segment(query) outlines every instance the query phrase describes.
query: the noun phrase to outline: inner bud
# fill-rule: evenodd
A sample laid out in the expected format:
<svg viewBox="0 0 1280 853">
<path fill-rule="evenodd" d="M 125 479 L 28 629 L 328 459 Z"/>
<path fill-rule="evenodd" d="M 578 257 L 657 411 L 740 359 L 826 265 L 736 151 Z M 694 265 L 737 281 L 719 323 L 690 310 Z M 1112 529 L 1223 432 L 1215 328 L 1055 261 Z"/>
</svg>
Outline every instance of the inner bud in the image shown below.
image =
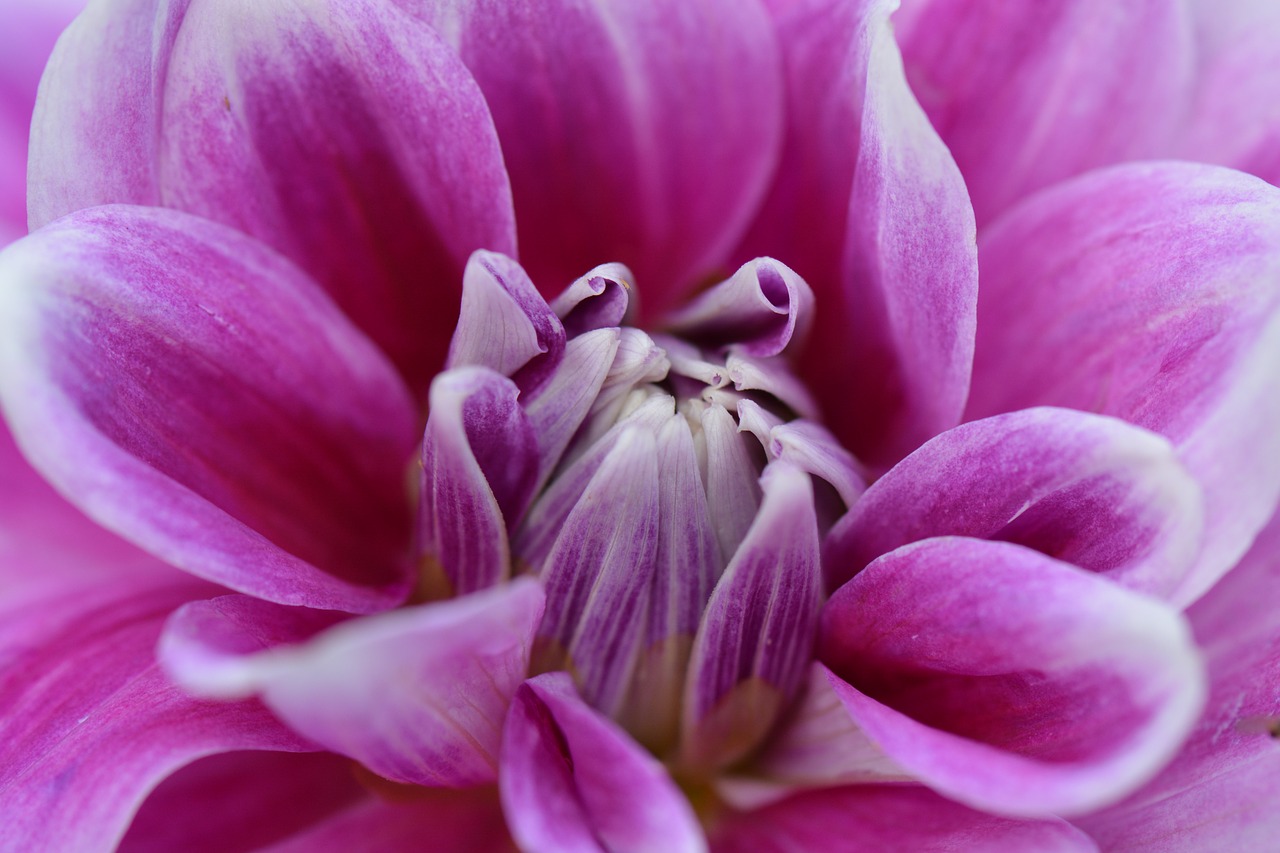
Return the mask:
<svg viewBox="0 0 1280 853">
<path fill-rule="evenodd" d="M 591 270 L 548 306 L 514 260 L 477 252 L 466 272 L 460 320 L 446 370 L 433 384 L 424 447 L 419 549 L 425 587 L 437 595 L 466 594 L 526 571 L 539 577 L 548 599 L 532 658 L 532 671 L 566 670 L 584 698 L 685 774 L 697 776 L 742 762 L 761 744 L 804 681 L 822 596 L 820 535 L 864 488 L 854 461 L 817 422 L 814 403 L 785 360 L 803 333 L 813 302 L 808 286 L 790 269 L 768 258 L 751 261 L 651 334 L 628 325 L 634 306 L 629 271 L 615 263 Z"/>
</svg>

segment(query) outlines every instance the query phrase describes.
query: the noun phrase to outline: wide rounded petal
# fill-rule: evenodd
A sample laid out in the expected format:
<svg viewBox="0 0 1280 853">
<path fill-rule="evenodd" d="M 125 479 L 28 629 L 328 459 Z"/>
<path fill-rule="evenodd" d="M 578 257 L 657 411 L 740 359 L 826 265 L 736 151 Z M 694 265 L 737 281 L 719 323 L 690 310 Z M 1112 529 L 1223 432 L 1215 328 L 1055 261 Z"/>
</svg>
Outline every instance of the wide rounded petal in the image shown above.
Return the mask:
<svg viewBox="0 0 1280 853">
<path fill-rule="evenodd" d="M 958 423 L 965 402 L 972 356 L 977 280 L 974 218 L 962 176 L 908 88 L 889 21 L 894 0 L 807 0 L 787 5 L 775 15 L 786 63 L 789 104 L 786 141 L 779 172 L 760 216 L 742 245 L 743 253 L 772 255 L 792 266 L 813 288 L 818 308 L 803 368 L 832 428 L 862 461 L 885 469 L 928 438 Z"/>
<path fill-rule="evenodd" d="M 935 536 L 954 535 L 1014 541 L 1078 566 L 1103 573 L 1124 586 L 1184 603 L 1184 591 L 1203 587 L 1198 578 L 1186 576 L 1199 553 L 1204 511 L 1199 487 L 1179 463 L 1168 440 L 1119 420 L 1071 410 L 1043 407 L 999 415 L 957 427 L 928 442 L 878 480 L 831 531 L 824 544 L 824 565 L 831 588 L 839 586 L 877 557 L 905 544 Z"/>
<path fill-rule="evenodd" d="M 196 693 L 220 697 L 257 695 L 293 729 L 327 748 L 353 758 L 384 778 L 419 785 L 458 787 L 494 781 L 501 731 L 508 704 L 527 671 L 533 635 L 543 611 L 543 594 L 535 581 L 525 579 L 482 593 L 353 620 L 317 633 L 323 616 L 238 596 L 193 604 L 178 611 L 168 625 L 160 647 L 161 662 L 179 683 Z"/>
<path fill-rule="evenodd" d="M 1280 499 L 1280 287 L 1280 191 L 1253 177 L 1210 166 L 1162 163 L 1118 167 L 1086 176 L 1032 197 L 984 232 L 981 253 L 983 282 L 970 417 L 1040 405 L 1056 405 L 1116 416 L 1171 438 L 1183 463 L 1205 489 L 1207 530 L 1195 588 L 1186 590 L 1188 601 L 1204 591 L 1243 554 Z"/>
<path fill-rule="evenodd" d="M 1029 3 L 1007 3 L 1000 0 L 905 0 L 901 42 L 909 82 L 964 175 L 980 227 L 1026 194 L 1094 168 L 1149 157 L 1166 149 L 1189 104 L 1196 61 L 1192 22 L 1184 4 L 1159 0 L 1041 0 Z"/>
<path fill-rule="evenodd" d="M 477 247 L 514 253 L 514 225 L 509 190 L 496 135 L 482 96 L 459 59 L 427 26 L 382 0 L 242 0 L 114 0 L 97 4 L 76 22 L 54 57 L 43 87 L 33 135 L 30 211 L 34 228 L 73 210 L 105 203 L 159 204 L 227 223 L 275 247 L 313 275 L 351 318 L 383 348 L 419 392 L 441 364 L 455 317 L 464 263 Z"/>
<path fill-rule="evenodd" d="M 115 206 L 79 212 L 18 242 L 0 255 L 4 291 L 0 321 L 0 397 L 20 444 L 36 466 L 60 491 L 98 522 L 180 568 L 242 591 L 277 601 L 356 611 L 385 609 L 407 593 L 408 512 L 402 494 L 403 468 L 414 446 L 417 414 L 403 385 L 387 361 L 306 276 L 273 252 L 227 228 L 176 212 Z"/>
<path fill-rule="evenodd" d="M 758 203 L 777 158 L 782 108 L 777 49 L 767 17 L 757 0 L 652 0 L 642 3 L 610 3 L 563 0 L 536 3 L 496 0 L 444 3 L 397 0 L 428 18 L 458 51 L 483 91 L 498 130 L 515 200 L 522 262 L 545 294 L 552 295 L 594 265 L 614 260 L 630 266 L 645 293 L 645 309 L 657 317 L 683 292 L 722 265 Z"/>
<path fill-rule="evenodd" d="M 916 778 L 950 798 L 993 813 L 1029 817 L 1086 812 L 1119 799 L 1154 775 L 1178 748 L 1204 705 L 1202 665 L 1183 619 L 1173 609 L 1089 573 L 1014 544 L 945 537 L 906 546 L 880 558 L 831 597 L 823 617 L 818 657 L 832 670 L 831 684 L 856 724 L 886 756 Z"/>
<path fill-rule="evenodd" d="M 984 814 L 947 800 L 923 788 L 915 786 L 859 785 L 800 793 L 764 808 L 724 818 L 712 840 L 713 853 L 786 853 L 823 850 L 845 853 L 878 853 L 889 850 L 922 853 L 1006 853 L 1013 850 L 1028 853 L 1090 853 L 1098 848 L 1082 833 L 1061 820 L 1021 821 Z"/>
</svg>

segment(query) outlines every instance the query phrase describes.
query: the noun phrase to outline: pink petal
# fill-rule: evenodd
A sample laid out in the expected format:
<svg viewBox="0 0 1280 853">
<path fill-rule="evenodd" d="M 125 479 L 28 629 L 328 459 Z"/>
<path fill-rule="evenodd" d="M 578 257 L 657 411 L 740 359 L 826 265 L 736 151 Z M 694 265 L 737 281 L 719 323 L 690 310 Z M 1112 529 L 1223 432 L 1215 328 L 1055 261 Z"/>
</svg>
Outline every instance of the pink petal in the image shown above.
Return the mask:
<svg viewBox="0 0 1280 853">
<path fill-rule="evenodd" d="M 790 853 L 802 850 L 829 850 L 844 853 L 877 853 L 892 850 L 920 853 L 1004 853 L 1008 851 L 1035 851 L 1039 853 L 1090 853 L 1098 848 L 1082 833 L 1060 820 L 1020 821 L 984 814 L 944 799 L 922 787 L 873 785 L 832 788 L 798 794 L 759 810 L 730 816 L 713 839 L 713 853 Z"/>
<path fill-rule="evenodd" d="M 705 851 L 705 842 L 693 811 L 664 768 L 616 726 L 593 711 L 578 698 L 567 673 L 548 673 L 530 680 L 519 689 L 509 715 L 503 744 L 500 794 L 511 831 L 521 848 L 532 853 L 582 851 Z"/>
<path fill-rule="evenodd" d="M 0 655 L 0 811 L 6 845 L 23 850 L 110 850 L 123 834 L 134 812 L 151 789 L 176 769 L 204 756 L 244 749 L 304 751 L 314 748 L 280 725 L 257 702 L 213 703 L 193 699 L 166 679 L 154 664 L 153 648 L 164 618 L 181 603 L 213 591 L 208 585 L 165 569 L 90 585 L 80 584 L 35 602 L 27 602 L 16 612 L 0 604 L 0 619 L 7 629 Z"/>
<path fill-rule="evenodd" d="M 487 0 L 464 4 L 427 4 L 402 0 L 402 5 L 431 18 L 439 31 L 455 46 L 482 89 L 497 126 L 514 195 L 523 263 L 544 292 L 553 294 L 595 264 L 618 260 L 635 272 L 652 316 L 660 316 L 678 295 L 723 264 L 761 196 L 777 155 L 782 102 L 777 70 L 777 50 L 766 15 L 755 0 L 710 0 L 693 5 L 677 0 L 607 5 L 566 0 L 534 4 Z"/>
<path fill-rule="evenodd" d="M 787 138 L 780 170 L 764 209 L 743 246 L 743 252 L 776 256 L 792 266 L 813 287 L 819 308 L 803 366 L 834 430 L 860 459 L 885 469 L 923 441 L 958 422 L 965 399 L 970 368 L 977 283 L 973 217 L 961 175 L 907 87 L 888 19 L 893 0 L 838 3 L 831 0 L 804 0 L 779 11 L 777 23 L 785 54 L 790 97 Z"/>
<path fill-rule="evenodd" d="M 1117 420 L 1065 409 L 1037 408 L 997 416 L 957 427 L 928 442 L 876 482 L 833 529 L 824 544 L 824 564 L 830 587 L 839 586 L 879 556 L 905 544 L 934 536 L 957 535 L 1013 541 L 1082 567 L 1104 573 L 1122 585 L 1184 603 L 1186 589 L 1199 587 L 1199 579 L 1186 576 L 1198 555 L 1203 524 L 1201 489 L 1180 465 L 1168 440 Z"/>
<path fill-rule="evenodd" d="M 1280 274 L 1280 191 L 1250 176 L 1206 166 L 1167 163 L 1120 167 L 1083 177 L 1034 197 L 983 233 L 981 319 L 969 416 L 975 417 L 1037 405 L 1056 405 L 1113 415 L 1171 438 L 1184 465 L 1206 490 L 1207 527 L 1203 553 L 1183 600 L 1194 600 L 1239 558 L 1280 499 L 1280 396 L 1275 383 L 1275 366 L 1280 363 L 1280 290 L 1273 286 Z"/>
<path fill-rule="evenodd" d="M 32 158 L 31 224 L 38 226 L 72 210 L 110 202 L 162 204 L 233 225 L 282 251 L 315 277 L 349 316 L 385 350 L 418 391 L 440 365 L 454 320 L 463 265 L 476 247 L 514 253 L 514 222 L 497 137 L 480 92 L 461 63 L 428 27 L 380 0 L 328 0 L 312 4 L 114 0 L 95 5 L 76 25 L 56 53 L 36 120 Z"/>
<path fill-rule="evenodd" d="M 314 617 L 301 626 L 293 610 L 240 597 L 197 603 L 176 612 L 159 647 L 162 661 L 175 678 L 192 692 L 222 697 L 257 695 L 288 725 L 329 749 L 354 758 L 379 775 L 410 784 L 454 787 L 488 782 L 495 779 L 500 732 L 507 705 L 526 672 L 533 633 L 542 614 L 544 596 L 535 581 L 525 579 L 478 594 L 350 621 L 315 635 Z"/>
<path fill-rule="evenodd" d="M 1280 714 L 1280 626 L 1275 617 L 1280 604 L 1280 519 L 1273 519 L 1243 560 L 1187 613 L 1207 658 L 1210 682 L 1208 709 L 1171 765 L 1148 785 L 1114 808 L 1081 818 L 1078 822 L 1109 849 L 1177 853 L 1207 850 L 1264 850 L 1272 846 L 1280 828 L 1273 795 L 1280 783 L 1280 754 L 1274 729 Z"/>
<path fill-rule="evenodd" d="M 1037 190 L 1093 168 L 1148 157 L 1166 148 L 1187 107 L 1196 66 L 1191 21 L 1182 4 L 1156 0 L 1134 0 L 1120 5 L 1108 0 L 1045 0 L 1033 3 L 1006 3 L 999 0 L 908 0 L 909 18 L 900 37 L 909 82 L 965 177 L 980 227 L 1021 198 Z"/>
<path fill-rule="evenodd" d="M 1080 813 L 1114 802 L 1152 777 L 1175 752 L 1198 716 L 1205 700 L 1201 664 L 1185 624 L 1176 611 L 1089 573 L 1013 544 L 944 537 L 906 546 L 879 558 L 834 595 L 825 609 L 818 656 L 833 672 L 831 684 L 862 732 L 890 759 L 939 793 L 985 811 L 1025 817 Z"/>
<path fill-rule="evenodd" d="M 385 608 L 403 598 L 409 581 L 404 557 L 409 525 L 403 495 L 403 468 L 413 445 L 417 416 L 406 390 L 388 363 L 304 275 L 271 251 L 224 227 L 179 213 L 119 206 L 80 212 L 15 244 L 0 257 L 5 296 L 0 339 L 0 395 L 19 441 L 42 473 L 95 520 L 180 568 L 271 600 L 356 611 Z"/>
</svg>

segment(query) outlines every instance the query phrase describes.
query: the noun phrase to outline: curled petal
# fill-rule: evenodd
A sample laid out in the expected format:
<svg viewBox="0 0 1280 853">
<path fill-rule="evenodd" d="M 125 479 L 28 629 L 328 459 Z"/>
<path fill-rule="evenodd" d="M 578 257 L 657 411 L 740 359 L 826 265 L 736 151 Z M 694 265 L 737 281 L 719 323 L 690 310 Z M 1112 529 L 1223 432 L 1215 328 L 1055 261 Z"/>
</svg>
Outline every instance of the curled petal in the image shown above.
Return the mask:
<svg viewBox="0 0 1280 853">
<path fill-rule="evenodd" d="M 191 692 L 222 697 L 256 695 L 294 730 L 392 780 L 419 785 L 455 787 L 494 781 L 503 716 L 527 668 L 533 633 L 542 614 L 543 596 L 536 582 L 526 579 L 473 595 L 346 622 L 317 634 L 315 622 L 324 616 L 300 616 L 290 609 L 239 596 L 192 604 L 178 611 L 168 624 L 158 652 L 167 670 Z"/>
<path fill-rule="evenodd" d="M 265 247 L 223 226 L 171 211 L 111 205 L 73 214 L 12 246 L 0 256 L 4 308 L 0 312 L 0 396 L 19 442 L 40 471 L 92 518 L 131 541 L 184 570 L 273 601 L 360 612 L 382 609 L 401 601 L 410 586 L 405 549 L 410 521 L 403 497 L 403 467 L 416 433 L 416 407 L 390 364 L 303 273 Z"/>
<path fill-rule="evenodd" d="M 635 311 L 636 295 L 633 289 L 634 276 L 626 266 L 618 263 L 609 263 L 598 266 L 576 280 L 552 302 L 552 308 L 564 324 L 567 333 L 570 337 L 601 328 L 619 327 L 632 321 Z"/>
<path fill-rule="evenodd" d="M 879 558 L 834 595 L 824 610 L 819 655 L 833 673 L 831 685 L 858 726 L 890 760 L 940 793 L 984 811 L 1022 817 L 1083 813 L 1118 800 L 1154 775 L 1176 751 L 1204 705 L 1203 667 L 1186 625 L 1175 610 L 1089 573 L 1014 544 L 944 537 L 906 546 Z"/>
<path fill-rule="evenodd" d="M 699 296 L 669 320 L 668 329 L 684 338 L 711 347 L 732 343 L 734 347 L 751 356 L 766 357 L 779 355 L 795 340 L 800 344 L 813 315 L 813 294 L 808 285 L 791 269 L 769 258 L 759 258 L 744 265 L 730 278 Z"/>
</svg>

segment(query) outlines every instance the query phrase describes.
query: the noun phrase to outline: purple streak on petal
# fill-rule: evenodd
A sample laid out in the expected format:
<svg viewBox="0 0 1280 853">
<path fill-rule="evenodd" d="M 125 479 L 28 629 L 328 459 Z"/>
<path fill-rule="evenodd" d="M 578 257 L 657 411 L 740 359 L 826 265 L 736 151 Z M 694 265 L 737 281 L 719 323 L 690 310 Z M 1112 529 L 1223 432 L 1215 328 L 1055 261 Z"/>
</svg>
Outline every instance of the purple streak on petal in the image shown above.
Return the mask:
<svg viewBox="0 0 1280 853">
<path fill-rule="evenodd" d="M 543 610 L 543 595 L 537 583 L 528 578 L 468 596 L 345 622 L 296 646 L 292 613 L 261 619 L 263 605 L 198 603 L 179 610 L 169 622 L 159 653 L 164 664 L 186 688 L 198 692 L 257 694 L 287 725 L 331 750 L 353 758 L 384 778 L 419 785 L 456 787 L 494 781 L 499 740 L 508 702 L 526 674 L 533 635 Z M 208 660 L 218 663 L 210 682 Z M 266 651 L 249 651 L 265 640 Z"/>
<path fill-rule="evenodd" d="M 928 438 L 958 422 L 966 398 L 972 353 L 977 284 L 973 217 L 963 179 L 907 87 L 888 19 L 894 0 L 843 3 L 832 0 L 805 0 L 777 10 L 777 25 L 786 60 L 790 100 L 782 164 L 769 198 L 740 252 L 785 258 L 814 290 L 819 309 L 801 365 L 835 433 L 862 461 L 885 469 Z"/>
<path fill-rule="evenodd" d="M 808 285 L 790 268 L 770 258 L 758 258 L 745 264 L 731 277 L 697 297 L 671 317 L 665 324 L 668 331 L 706 347 L 716 347 L 732 344 L 747 355 L 764 358 L 782 353 L 794 339 L 800 345 L 813 316 L 813 294 Z"/>
<path fill-rule="evenodd" d="M 515 260 L 494 252 L 476 251 L 468 263 L 464 277 L 462 302 L 458 323 L 450 347 L 447 366 L 479 365 L 514 379 L 525 394 L 536 394 L 559 366 L 565 347 L 565 331 L 559 319 L 537 291 L 529 277 Z"/>
<path fill-rule="evenodd" d="M 458 51 L 482 88 L 497 127 L 515 198 L 522 260 L 545 292 L 554 293 L 600 260 L 620 261 L 634 271 L 646 294 L 646 310 L 660 317 L 676 299 L 723 263 L 761 197 L 776 160 L 782 108 L 775 39 L 766 14 L 755 0 L 707 0 L 692 6 L 682 0 L 660 0 L 631 4 L 582 3 L 571 0 L 527 3 L 487 0 L 464 4 L 423 4 L 414 0 L 400 0 L 401 4 L 429 18 Z"/>
<path fill-rule="evenodd" d="M 1118 800 L 1150 778 L 1169 760 L 1197 719 L 1204 702 L 1203 668 L 1185 622 L 1173 608 L 1015 544 L 943 537 L 905 546 L 878 559 L 834 595 L 823 612 L 819 657 L 834 673 L 831 684 L 857 725 L 896 764 L 945 796 L 990 812 L 1025 817 L 1083 813 Z"/>
<path fill-rule="evenodd" d="M 1110 414 L 1169 437 L 1181 460 L 1206 491 L 1206 541 L 1187 592 L 1188 601 L 1204 591 L 1239 558 L 1280 499 L 1280 400 L 1274 369 L 1280 361 L 1280 291 L 1272 285 L 1280 275 L 1280 190 L 1252 177 L 1211 166 L 1180 163 L 1127 165 L 1089 174 L 1031 198 L 984 232 L 981 325 L 969 417 L 976 417 L 1038 405 L 1056 405 Z"/>
<path fill-rule="evenodd" d="M 1189 570 L 1198 557 L 1203 527 L 1202 497 L 1197 483 L 1184 471 L 1167 439 L 1112 418 L 1047 407 L 1020 411 L 962 425 L 928 442 L 875 483 L 833 530 L 824 544 L 824 564 L 830 588 L 838 587 L 877 557 L 912 541 L 947 535 L 1002 539 L 1033 547 L 1053 557 L 1106 575 L 1126 587 L 1185 603 Z"/>
<path fill-rule="evenodd" d="M 901 40 L 907 75 L 926 112 L 965 176 L 979 224 L 983 226 L 1019 199 L 1035 191 L 1088 170 L 1127 160 L 1149 158 L 1165 147 L 1185 116 L 1195 71 L 1195 51 L 1186 4 L 1147 0 L 1118 4 L 1105 0 L 1049 0 L 1028 4 L 983 0 L 924 0 Z"/>
<path fill-rule="evenodd" d="M 428 570 L 442 572 L 450 594 L 465 594 L 495 585 L 510 575 L 509 533 L 514 530 L 532 499 L 538 472 L 539 458 L 534 429 L 517 401 L 519 391 L 512 381 L 486 368 L 463 367 L 439 375 L 431 385 L 430 412 L 423 444 L 417 551 L 419 559 L 431 562 Z"/>
<path fill-rule="evenodd" d="M 37 468 L 96 521 L 180 568 L 257 596 L 288 603 L 365 612 L 391 606 L 405 596 L 409 583 L 406 547 L 410 525 L 403 495 L 403 467 L 413 445 L 417 416 L 413 402 L 389 363 L 305 275 L 267 248 L 225 227 L 172 211 L 114 206 L 76 213 L 10 247 L 0 258 L 5 293 L 0 354 L 0 395 L 20 443 Z"/>
<path fill-rule="evenodd" d="M 753 522 L 761 500 L 757 473 L 759 469 L 750 453 L 746 438 L 740 434 L 732 416 L 722 406 L 710 405 L 703 409 L 700 420 L 705 448 L 706 465 L 703 480 L 722 559 L 727 563 L 733 556 Z"/>
<path fill-rule="evenodd" d="M 633 275 L 627 267 L 618 263 L 608 263 L 596 267 L 577 279 L 550 304 L 564 325 L 566 332 L 571 338 L 589 331 L 603 328 L 618 327 L 628 324 L 634 319 L 636 300 Z"/>
<path fill-rule="evenodd" d="M 378 343 L 419 393 L 442 361 L 466 258 L 479 247 L 514 253 L 514 220 L 498 140 L 481 94 L 458 58 L 425 26 L 386 3 L 364 0 L 324 0 L 315 4 L 117 1 L 90 11 L 61 49 L 37 118 L 32 171 L 32 220 L 37 226 L 74 209 L 114 202 L 161 204 L 225 223 L 260 239 L 290 257 L 321 283 L 356 324 Z"/>
<path fill-rule="evenodd" d="M 682 739 L 685 761 L 698 768 L 716 768 L 736 762 L 758 745 L 801 686 L 811 654 L 821 597 L 818 532 L 810 479 L 800 469 L 775 461 L 766 468 L 762 478 L 764 497 L 757 517 L 713 592 L 695 640 L 686 691 Z"/>
<path fill-rule="evenodd" d="M 654 432 L 635 425 L 620 433 L 573 508 L 563 522 L 540 575 L 547 594 L 547 614 L 538 632 L 542 646 L 537 664 L 541 669 L 571 669 L 586 700 L 606 714 L 615 715 L 621 707 L 636 659 L 645 642 L 645 619 L 659 542 L 659 483 Z"/>
<path fill-rule="evenodd" d="M 646 753 L 618 727 L 592 710 L 575 694 L 571 680 L 565 673 L 546 673 L 521 686 L 512 705 L 503 742 L 500 793 L 509 826 L 521 849 L 535 853 L 562 853 L 606 850 L 625 853 L 656 850 L 689 853 L 706 850 L 706 843 L 692 809 L 661 764 Z"/>
<path fill-rule="evenodd" d="M 836 850 L 849 853 L 877 853 L 889 850 L 923 853 L 1006 853 L 1013 851 L 1035 851 L 1039 853 L 1097 853 L 1098 848 L 1082 833 L 1061 820 L 1025 821 L 997 817 L 966 808 L 918 786 L 858 785 L 800 793 L 760 810 L 734 815 L 726 820 L 712 840 L 713 853 L 790 853 L 803 850 Z"/>
</svg>

